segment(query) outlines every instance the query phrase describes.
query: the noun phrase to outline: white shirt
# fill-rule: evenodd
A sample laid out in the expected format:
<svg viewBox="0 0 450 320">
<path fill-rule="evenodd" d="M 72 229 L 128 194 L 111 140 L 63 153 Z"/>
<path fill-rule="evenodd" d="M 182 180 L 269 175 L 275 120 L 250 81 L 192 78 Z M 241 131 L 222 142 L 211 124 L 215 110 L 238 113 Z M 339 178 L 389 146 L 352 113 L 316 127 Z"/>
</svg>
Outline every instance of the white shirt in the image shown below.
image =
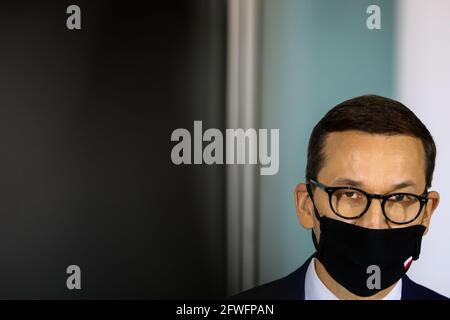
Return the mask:
<svg viewBox="0 0 450 320">
<path fill-rule="evenodd" d="M 306 272 L 305 281 L 305 300 L 339 300 L 323 283 L 320 279 L 317 274 L 314 266 L 315 258 L 312 258 L 310 263 Z M 401 300 L 402 284 L 401 278 L 394 287 L 382 300 Z"/>
</svg>

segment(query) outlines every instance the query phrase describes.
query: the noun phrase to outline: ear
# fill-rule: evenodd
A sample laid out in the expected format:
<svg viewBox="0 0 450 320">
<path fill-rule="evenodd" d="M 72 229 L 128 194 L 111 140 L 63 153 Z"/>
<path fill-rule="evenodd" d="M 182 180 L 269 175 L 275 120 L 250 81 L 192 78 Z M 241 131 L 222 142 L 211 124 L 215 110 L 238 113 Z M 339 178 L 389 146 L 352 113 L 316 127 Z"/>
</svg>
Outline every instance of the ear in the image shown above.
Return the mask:
<svg viewBox="0 0 450 320">
<path fill-rule="evenodd" d="M 297 216 L 301 225 L 305 228 L 309 229 L 313 228 L 314 223 L 313 212 L 313 204 L 311 199 L 307 191 L 306 183 L 301 183 L 296 186 L 294 193 L 294 196 Z"/>
<path fill-rule="evenodd" d="M 432 191 L 428 193 L 428 201 L 425 207 L 422 222 L 422 226 L 423 224 L 426 228 L 424 235 L 425 234 L 427 233 L 429 228 L 431 217 L 438 205 L 440 200 L 440 196 L 438 192 L 434 191 Z"/>
</svg>

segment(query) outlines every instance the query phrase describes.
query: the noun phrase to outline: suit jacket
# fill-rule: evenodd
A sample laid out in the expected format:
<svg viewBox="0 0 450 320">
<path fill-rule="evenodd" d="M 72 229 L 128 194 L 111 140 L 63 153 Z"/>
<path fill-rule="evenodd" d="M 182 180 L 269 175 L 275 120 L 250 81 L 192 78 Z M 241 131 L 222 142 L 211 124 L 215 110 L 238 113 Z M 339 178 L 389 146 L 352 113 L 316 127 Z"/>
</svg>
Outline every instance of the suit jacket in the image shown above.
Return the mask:
<svg viewBox="0 0 450 320">
<path fill-rule="evenodd" d="M 251 289 L 230 297 L 230 299 L 234 299 L 263 300 L 305 300 L 305 291 L 304 293 L 306 271 L 312 258 L 311 256 L 303 265 L 293 272 L 285 277 Z M 402 277 L 402 295 L 401 300 L 447 300 L 447 298 L 413 281 L 406 275 Z"/>
</svg>

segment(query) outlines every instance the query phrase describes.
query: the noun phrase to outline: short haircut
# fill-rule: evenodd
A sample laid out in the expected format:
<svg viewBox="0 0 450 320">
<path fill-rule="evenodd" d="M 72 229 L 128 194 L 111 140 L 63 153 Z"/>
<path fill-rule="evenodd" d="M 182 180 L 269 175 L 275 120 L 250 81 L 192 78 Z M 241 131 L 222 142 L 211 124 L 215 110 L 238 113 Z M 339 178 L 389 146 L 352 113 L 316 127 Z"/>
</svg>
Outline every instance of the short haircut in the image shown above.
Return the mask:
<svg viewBox="0 0 450 320">
<path fill-rule="evenodd" d="M 426 180 L 426 189 L 431 187 L 433 173 L 435 165 L 436 151 L 436 147 L 432 136 L 427 128 L 411 110 L 401 103 L 395 100 L 375 95 L 364 95 L 342 102 L 334 107 L 317 123 L 312 132 L 309 141 L 306 172 L 306 178 L 308 183 L 311 179 L 317 179 L 318 172 L 322 169 L 325 160 L 324 153 L 324 147 L 327 135 L 333 132 L 340 132 L 352 130 L 357 130 L 371 134 L 394 135 L 403 134 L 421 139 L 424 148 L 426 160 L 425 176 Z"/>
</svg>

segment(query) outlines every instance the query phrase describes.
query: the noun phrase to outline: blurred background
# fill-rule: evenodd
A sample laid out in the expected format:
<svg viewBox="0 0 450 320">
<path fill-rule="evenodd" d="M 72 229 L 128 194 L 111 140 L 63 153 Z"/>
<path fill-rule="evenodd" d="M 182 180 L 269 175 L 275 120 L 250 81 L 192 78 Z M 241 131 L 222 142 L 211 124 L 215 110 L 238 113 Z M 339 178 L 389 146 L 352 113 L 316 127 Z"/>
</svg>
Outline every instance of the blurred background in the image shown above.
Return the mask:
<svg viewBox="0 0 450 320">
<path fill-rule="evenodd" d="M 296 218 L 293 199 L 295 184 L 304 181 L 307 145 L 311 129 L 328 110 L 341 101 L 362 94 L 373 93 L 400 100 L 417 113 L 431 131 L 437 143 L 438 155 L 433 188 L 441 193 L 441 201 L 424 241 L 420 260 L 414 263 L 409 273 L 414 280 L 450 297 L 450 264 L 448 200 L 450 152 L 447 147 L 449 102 L 445 95 L 450 84 L 450 2 L 443 0 L 372 0 L 189 0 L 178 2 L 155 2 L 148 6 L 139 1 L 55 1 L 0 3 L 0 150 L 0 298 L 59 299 L 173 299 L 220 298 L 281 277 L 295 270 L 314 252 L 310 231 L 302 229 Z M 193 132 L 193 122 L 201 119 L 204 128 L 280 128 L 280 166 L 277 175 L 261 176 L 256 165 L 175 165 L 171 162 L 172 132 L 179 127 Z M 73 264 L 80 266 L 82 291 L 66 289 L 66 267 Z M 81 30 L 66 29 L 66 8 L 73 3 L 81 8 Z M 369 30 L 366 25 L 368 5 L 380 6 L 381 30 Z"/>
</svg>

